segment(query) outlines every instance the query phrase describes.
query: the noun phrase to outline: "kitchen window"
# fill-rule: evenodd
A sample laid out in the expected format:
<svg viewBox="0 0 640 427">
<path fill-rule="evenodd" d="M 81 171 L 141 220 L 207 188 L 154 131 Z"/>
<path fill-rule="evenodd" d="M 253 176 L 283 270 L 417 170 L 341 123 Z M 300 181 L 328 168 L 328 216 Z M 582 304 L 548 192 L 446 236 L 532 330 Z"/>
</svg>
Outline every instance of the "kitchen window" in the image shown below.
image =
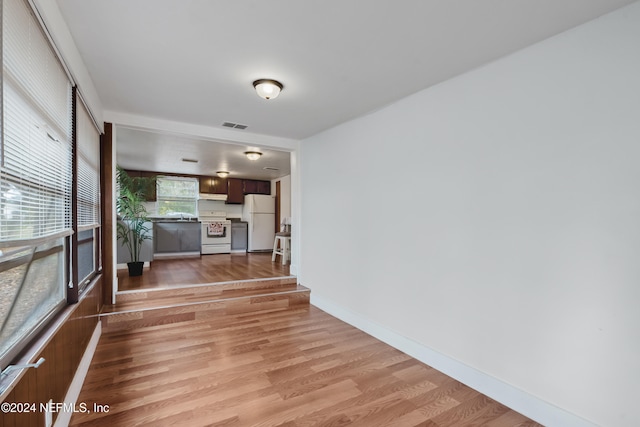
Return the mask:
<svg viewBox="0 0 640 427">
<path fill-rule="evenodd" d="M 157 195 L 157 212 L 159 215 L 173 217 L 184 217 L 197 216 L 197 202 L 199 190 L 199 184 L 198 179 L 194 178 L 166 176 L 158 176 L 156 189 Z"/>
</svg>

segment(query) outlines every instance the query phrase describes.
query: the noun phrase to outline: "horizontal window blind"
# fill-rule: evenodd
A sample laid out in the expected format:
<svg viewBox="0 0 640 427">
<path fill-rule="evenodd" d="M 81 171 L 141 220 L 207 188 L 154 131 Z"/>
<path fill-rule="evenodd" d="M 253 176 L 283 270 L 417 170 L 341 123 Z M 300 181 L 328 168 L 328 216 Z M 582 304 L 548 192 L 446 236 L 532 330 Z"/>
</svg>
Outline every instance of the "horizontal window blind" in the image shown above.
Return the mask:
<svg viewBox="0 0 640 427">
<path fill-rule="evenodd" d="M 37 240 L 46 237 L 70 233 L 72 164 L 71 123 L 71 83 L 28 6 L 21 0 L 3 0 L 3 116 L 2 145 L 0 152 L 0 246 L 12 246 L 17 241 Z"/>
<path fill-rule="evenodd" d="M 178 177 L 162 176 L 157 178 L 157 199 L 168 199 L 175 200 L 179 199 L 190 200 L 196 200 L 198 196 L 198 180 L 194 178 Z"/>
<path fill-rule="evenodd" d="M 35 105 L 47 117 L 49 124 L 56 128 L 55 132 L 64 136 L 70 141 L 71 133 L 70 95 L 71 91 L 71 84 L 63 68 L 42 31 L 38 22 L 23 0 L 5 0 L 4 4 L 3 35 L 3 64 L 5 77 L 9 77 L 15 80 L 16 84 Z"/>
<path fill-rule="evenodd" d="M 31 341 L 64 305 L 70 267 L 68 254 L 71 229 L 72 163 L 72 91 L 69 79 L 26 0 L 2 0 L 2 119 L 0 146 L 0 253 L 0 283 L 4 285 L 0 306 L 0 366 L 4 367 L 27 347 Z M 12 254 L 19 254 L 19 258 L 12 258 Z"/>
<path fill-rule="evenodd" d="M 78 97 L 76 104 L 77 147 L 78 153 L 77 165 L 78 169 L 78 174 L 77 183 L 78 187 L 77 204 L 77 225 L 80 230 L 97 227 L 100 223 L 99 210 L 100 197 L 99 168 L 99 152 L 100 136 L 98 131 L 82 100 Z"/>
<path fill-rule="evenodd" d="M 173 215 L 182 214 L 195 215 L 197 211 L 197 201 L 199 184 L 198 180 L 194 178 L 176 177 L 163 176 L 157 178 L 157 212 L 161 215 Z"/>
</svg>

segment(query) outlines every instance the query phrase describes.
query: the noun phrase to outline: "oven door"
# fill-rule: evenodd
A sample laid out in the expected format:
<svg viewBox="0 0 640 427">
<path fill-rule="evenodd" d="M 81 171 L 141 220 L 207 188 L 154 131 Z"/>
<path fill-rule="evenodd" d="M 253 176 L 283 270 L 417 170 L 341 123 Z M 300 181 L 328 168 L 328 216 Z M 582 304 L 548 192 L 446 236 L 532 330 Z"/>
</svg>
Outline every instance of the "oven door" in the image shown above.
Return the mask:
<svg viewBox="0 0 640 427">
<path fill-rule="evenodd" d="M 201 241 L 201 253 L 205 254 L 226 253 L 230 253 L 231 235 L 231 227 L 230 222 L 220 222 L 212 221 L 210 222 L 202 222 Z"/>
</svg>

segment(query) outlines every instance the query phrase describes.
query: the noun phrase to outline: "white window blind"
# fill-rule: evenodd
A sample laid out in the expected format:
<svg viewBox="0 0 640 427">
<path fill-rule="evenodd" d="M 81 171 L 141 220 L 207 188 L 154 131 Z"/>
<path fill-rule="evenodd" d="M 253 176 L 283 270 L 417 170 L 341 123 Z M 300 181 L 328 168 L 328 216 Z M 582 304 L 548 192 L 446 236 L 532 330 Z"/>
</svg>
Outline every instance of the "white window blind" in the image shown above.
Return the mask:
<svg viewBox="0 0 640 427">
<path fill-rule="evenodd" d="M 78 154 L 77 165 L 78 169 L 77 186 L 78 184 L 77 207 L 77 212 L 78 230 L 84 230 L 97 227 L 100 223 L 99 208 L 100 198 L 99 165 L 99 147 L 100 139 L 99 133 L 84 104 L 78 95 L 76 105 L 77 146 Z"/>
<path fill-rule="evenodd" d="M 17 241 L 26 241 L 70 233 L 72 163 L 71 126 L 71 83 L 32 13 L 23 0 L 3 0 L 3 126 L 0 150 L 0 246 L 10 246 Z"/>
<path fill-rule="evenodd" d="M 181 199 L 186 200 L 197 200 L 198 194 L 198 180 L 194 178 L 182 177 L 161 176 L 157 178 L 158 185 L 157 186 L 157 199 L 166 199 L 177 200 Z"/>
<path fill-rule="evenodd" d="M 199 183 L 197 179 L 193 178 L 179 177 L 163 176 L 157 178 L 157 212 L 161 215 L 174 215 L 181 214 L 196 215 L 197 199 L 198 195 Z"/>
</svg>

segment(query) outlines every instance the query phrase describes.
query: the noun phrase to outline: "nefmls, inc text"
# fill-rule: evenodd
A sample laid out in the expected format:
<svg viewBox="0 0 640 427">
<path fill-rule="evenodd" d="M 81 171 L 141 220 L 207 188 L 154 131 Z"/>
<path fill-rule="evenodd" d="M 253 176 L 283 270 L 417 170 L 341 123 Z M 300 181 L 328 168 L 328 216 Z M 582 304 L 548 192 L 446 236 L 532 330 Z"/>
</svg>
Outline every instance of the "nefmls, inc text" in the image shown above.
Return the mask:
<svg viewBox="0 0 640 427">
<path fill-rule="evenodd" d="M 85 402 L 74 403 L 60 402 L 50 402 L 46 403 L 41 403 L 40 408 L 41 412 L 45 412 L 58 413 L 62 412 L 67 413 L 78 413 L 101 412 L 105 413 L 110 411 L 109 405 L 94 403 L 90 406 Z"/>
</svg>

